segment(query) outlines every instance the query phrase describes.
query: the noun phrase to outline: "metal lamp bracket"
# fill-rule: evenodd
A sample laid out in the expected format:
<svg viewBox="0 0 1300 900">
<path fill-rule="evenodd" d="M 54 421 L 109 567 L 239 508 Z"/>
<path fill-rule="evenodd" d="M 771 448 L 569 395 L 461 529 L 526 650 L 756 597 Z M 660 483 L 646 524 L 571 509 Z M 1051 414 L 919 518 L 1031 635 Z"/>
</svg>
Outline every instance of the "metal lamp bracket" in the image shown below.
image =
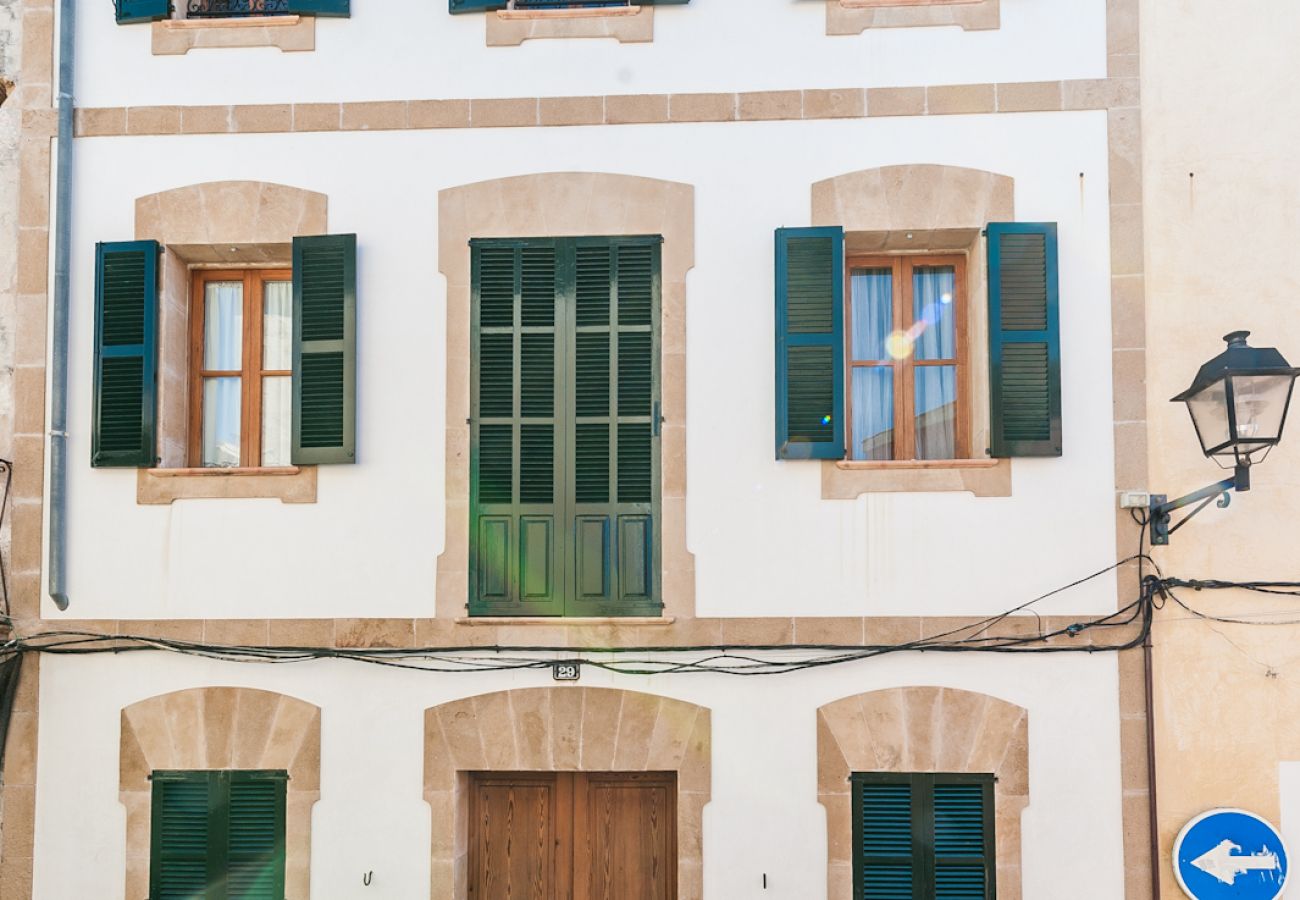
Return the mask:
<svg viewBox="0 0 1300 900">
<path fill-rule="evenodd" d="M 1153 546 L 1168 546 L 1170 536 L 1217 498 L 1216 507 L 1227 508 L 1231 502 L 1230 490 L 1245 491 L 1250 490 L 1249 465 L 1237 465 L 1233 477 L 1213 484 L 1171 501 L 1164 494 L 1153 494 L 1150 499 L 1150 541 Z M 1176 523 L 1171 524 L 1173 512 L 1195 504 L 1194 508 Z"/>
</svg>

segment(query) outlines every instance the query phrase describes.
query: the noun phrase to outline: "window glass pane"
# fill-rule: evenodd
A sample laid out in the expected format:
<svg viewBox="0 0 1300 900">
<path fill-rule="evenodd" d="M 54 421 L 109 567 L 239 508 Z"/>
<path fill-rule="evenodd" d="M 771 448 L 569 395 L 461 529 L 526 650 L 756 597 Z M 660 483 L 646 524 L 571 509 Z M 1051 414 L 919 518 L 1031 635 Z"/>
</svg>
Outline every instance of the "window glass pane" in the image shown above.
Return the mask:
<svg viewBox="0 0 1300 900">
<path fill-rule="evenodd" d="M 913 269 L 912 330 L 915 358 L 919 360 L 948 360 L 956 358 L 956 295 L 955 268 L 951 266 L 919 266 Z"/>
<path fill-rule="evenodd" d="M 855 367 L 852 371 L 852 435 L 851 458 L 857 460 L 888 460 L 894 458 L 893 368 L 886 366 L 871 367 Z"/>
<path fill-rule="evenodd" d="M 262 366 L 264 370 L 288 370 L 292 368 L 292 283 L 287 281 L 264 282 L 263 305 L 263 361 Z"/>
<path fill-rule="evenodd" d="M 918 366 L 914 368 L 915 378 L 915 430 L 916 458 L 921 459 L 953 459 L 956 452 L 956 366 Z"/>
<path fill-rule="evenodd" d="M 238 466 L 240 462 L 241 438 L 241 379 L 236 377 L 205 378 L 203 389 L 203 434 L 202 465 L 207 466 Z"/>
<path fill-rule="evenodd" d="M 851 355 L 854 360 L 871 361 L 890 359 L 886 344 L 893 326 L 892 287 L 892 273 L 890 269 L 853 269 L 850 277 L 852 313 L 851 331 L 852 335 Z"/>
<path fill-rule="evenodd" d="M 205 285 L 204 338 L 204 369 L 211 371 L 233 371 L 242 368 L 243 304 L 243 282 L 210 282 Z"/>
<path fill-rule="evenodd" d="M 262 453 L 261 466 L 290 466 L 291 420 L 291 378 L 287 376 L 272 376 L 263 378 L 262 421 Z"/>
</svg>

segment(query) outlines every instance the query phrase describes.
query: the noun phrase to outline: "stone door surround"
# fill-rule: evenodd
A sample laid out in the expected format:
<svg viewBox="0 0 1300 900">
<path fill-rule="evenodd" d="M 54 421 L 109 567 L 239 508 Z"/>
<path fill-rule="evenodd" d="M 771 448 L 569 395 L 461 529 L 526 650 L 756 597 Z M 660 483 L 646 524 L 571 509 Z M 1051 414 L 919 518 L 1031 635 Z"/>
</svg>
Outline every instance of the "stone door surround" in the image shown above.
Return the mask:
<svg viewBox="0 0 1300 900">
<path fill-rule="evenodd" d="M 817 711 L 818 800 L 826 808 L 828 827 L 828 900 L 852 900 L 853 870 L 851 772 L 942 773 L 993 773 L 996 777 L 994 792 L 997 890 L 998 900 L 1021 900 L 1021 814 L 1029 803 L 1028 713 L 1023 708 L 991 696 L 951 688 L 905 687 L 854 695 L 823 706 Z"/>
<path fill-rule="evenodd" d="M 425 710 L 424 795 L 432 810 L 432 900 L 468 900 L 468 797 L 470 772 L 587 771 L 676 772 L 678 777 L 677 816 L 678 900 L 703 900 L 702 817 L 711 792 L 711 713 L 707 708 L 657 695 L 603 688 L 560 687 L 519 689 L 468 697 Z"/>
<path fill-rule="evenodd" d="M 320 794 L 320 709 L 314 705 L 286 695 L 248 688 L 208 687 L 183 690 L 142 700 L 121 710 L 119 798 L 126 809 L 126 897 L 135 900 L 149 895 L 152 795 L 149 775 L 156 770 L 282 769 L 288 771 L 286 814 L 286 900 L 308 900 L 310 886 L 311 812 Z"/>
<path fill-rule="evenodd" d="M 661 430 L 661 580 L 665 617 L 694 618 L 695 608 L 694 558 L 686 545 L 686 388 L 686 274 L 694 265 L 694 188 L 689 185 L 636 176 L 589 173 L 548 173 L 504 178 L 445 189 L 439 193 L 439 267 L 447 282 L 446 519 L 445 549 L 438 559 L 436 616 L 451 619 L 465 616 L 468 596 L 469 521 L 471 272 L 469 242 L 473 238 L 659 235 L 663 237 L 661 265 L 661 395 L 663 424 Z"/>
</svg>

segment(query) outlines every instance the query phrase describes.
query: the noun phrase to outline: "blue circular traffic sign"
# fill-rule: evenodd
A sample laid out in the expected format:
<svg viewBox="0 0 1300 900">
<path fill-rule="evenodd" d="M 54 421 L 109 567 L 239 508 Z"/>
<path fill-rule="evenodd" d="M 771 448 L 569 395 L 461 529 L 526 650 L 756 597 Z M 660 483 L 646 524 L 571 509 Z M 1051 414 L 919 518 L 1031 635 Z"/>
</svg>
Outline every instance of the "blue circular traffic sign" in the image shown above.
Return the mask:
<svg viewBox="0 0 1300 900">
<path fill-rule="evenodd" d="M 1205 813 L 1188 822 L 1176 839 L 1173 850 L 1175 874 L 1182 889 L 1193 900 L 1277 900 L 1283 892 L 1289 868 L 1289 857 L 1281 834 L 1268 822 L 1255 814 L 1235 809 L 1217 809 Z"/>
</svg>

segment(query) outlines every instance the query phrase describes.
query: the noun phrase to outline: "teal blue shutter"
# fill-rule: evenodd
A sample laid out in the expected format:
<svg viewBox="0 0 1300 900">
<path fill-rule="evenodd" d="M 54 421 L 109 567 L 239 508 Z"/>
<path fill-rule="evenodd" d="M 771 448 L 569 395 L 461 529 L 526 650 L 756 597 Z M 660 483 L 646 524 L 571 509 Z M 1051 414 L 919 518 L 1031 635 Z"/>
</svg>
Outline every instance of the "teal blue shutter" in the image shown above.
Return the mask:
<svg viewBox="0 0 1300 900">
<path fill-rule="evenodd" d="M 562 334 L 559 304 L 560 269 L 554 241 L 509 241 L 472 243 L 471 485 L 470 612 L 476 615 L 559 615 L 563 614 L 562 517 L 563 405 Z"/>
<path fill-rule="evenodd" d="M 289 0 L 288 7 L 288 12 L 297 14 L 312 15 L 323 17 L 350 17 L 350 0 Z"/>
<path fill-rule="evenodd" d="M 988 774 L 856 773 L 851 774 L 853 823 L 853 900 L 995 900 L 996 858 L 994 839 L 993 776 Z"/>
<path fill-rule="evenodd" d="M 150 900 L 284 900 L 287 772 L 270 770 L 246 771 L 206 770 L 202 771 L 159 771 L 153 772 Z"/>
<path fill-rule="evenodd" d="M 293 238 L 293 353 L 292 386 L 293 407 L 291 460 L 294 465 L 355 463 L 356 369 L 356 234 Z"/>
<path fill-rule="evenodd" d="M 992 809 L 992 779 L 987 777 L 976 780 L 950 781 L 950 776 L 936 776 L 933 791 L 933 805 L 934 895 L 937 900 L 989 900 L 992 896 L 995 860 L 992 850 L 993 832 Z"/>
<path fill-rule="evenodd" d="M 210 826 L 212 810 L 218 800 L 213 794 L 213 780 L 210 772 L 154 772 L 152 778 L 152 807 L 150 875 L 150 900 L 188 900 L 207 897 L 207 887 L 214 879 L 210 866 L 215 835 Z"/>
<path fill-rule="evenodd" d="M 853 783 L 855 870 L 854 900 L 913 900 L 916 863 L 912 786 L 907 776 L 875 776 L 880 780 L 864 781 L 855 776 Z"/>
<path fill-rule="evenodd" d="M 164 19 L 170 17 L 170 0 L 115 0 L 116 20 L 118 24 L 127 24 L 152 21 Z"/>
<path fill-rule="evenodd" d="M 285 827 L 287 776 L 285 772 L 247 771 L 233 771 L 228 773 L 228 842 L 227 887 L 229 900 L 283 900 L 285 875 Z"/>
<path fill-rule="evenodd" d="M 1051 457 L 1063 455 L 1057 223 L 990 223 L 987 228 L 988 255 L 990 362 L 991 455 L 995 457 Z"/>
<path fill-rule="evenodd" d="M 776 458 L 780 460 L 845 458 L 844 344 L 844 235 L 841 227 L 777 229 L 776 236 Z"/>
<path fill-rule="evenodd" d="M 569 478 L 573 502 L 571 551 L 567 555 L 566 616 L 658 615 L 661 609 L 659 584 L 660 432 L 660 237 L 647 238 L 578 238 L 574 251 L 576 278 L 572 304 L 573 364 L 569 367 L 567 396 L 571 398 L 573 449 Z"/>
<path fill-rule="evenodd" d="M 156 371 L 157 345 L 156 330 L 159 246 L 155 240 L 97 244 L 96 266 L 94 390 L 92 416 L 92 467 L 150 467 L 156 462 Z"/>
</svg>

